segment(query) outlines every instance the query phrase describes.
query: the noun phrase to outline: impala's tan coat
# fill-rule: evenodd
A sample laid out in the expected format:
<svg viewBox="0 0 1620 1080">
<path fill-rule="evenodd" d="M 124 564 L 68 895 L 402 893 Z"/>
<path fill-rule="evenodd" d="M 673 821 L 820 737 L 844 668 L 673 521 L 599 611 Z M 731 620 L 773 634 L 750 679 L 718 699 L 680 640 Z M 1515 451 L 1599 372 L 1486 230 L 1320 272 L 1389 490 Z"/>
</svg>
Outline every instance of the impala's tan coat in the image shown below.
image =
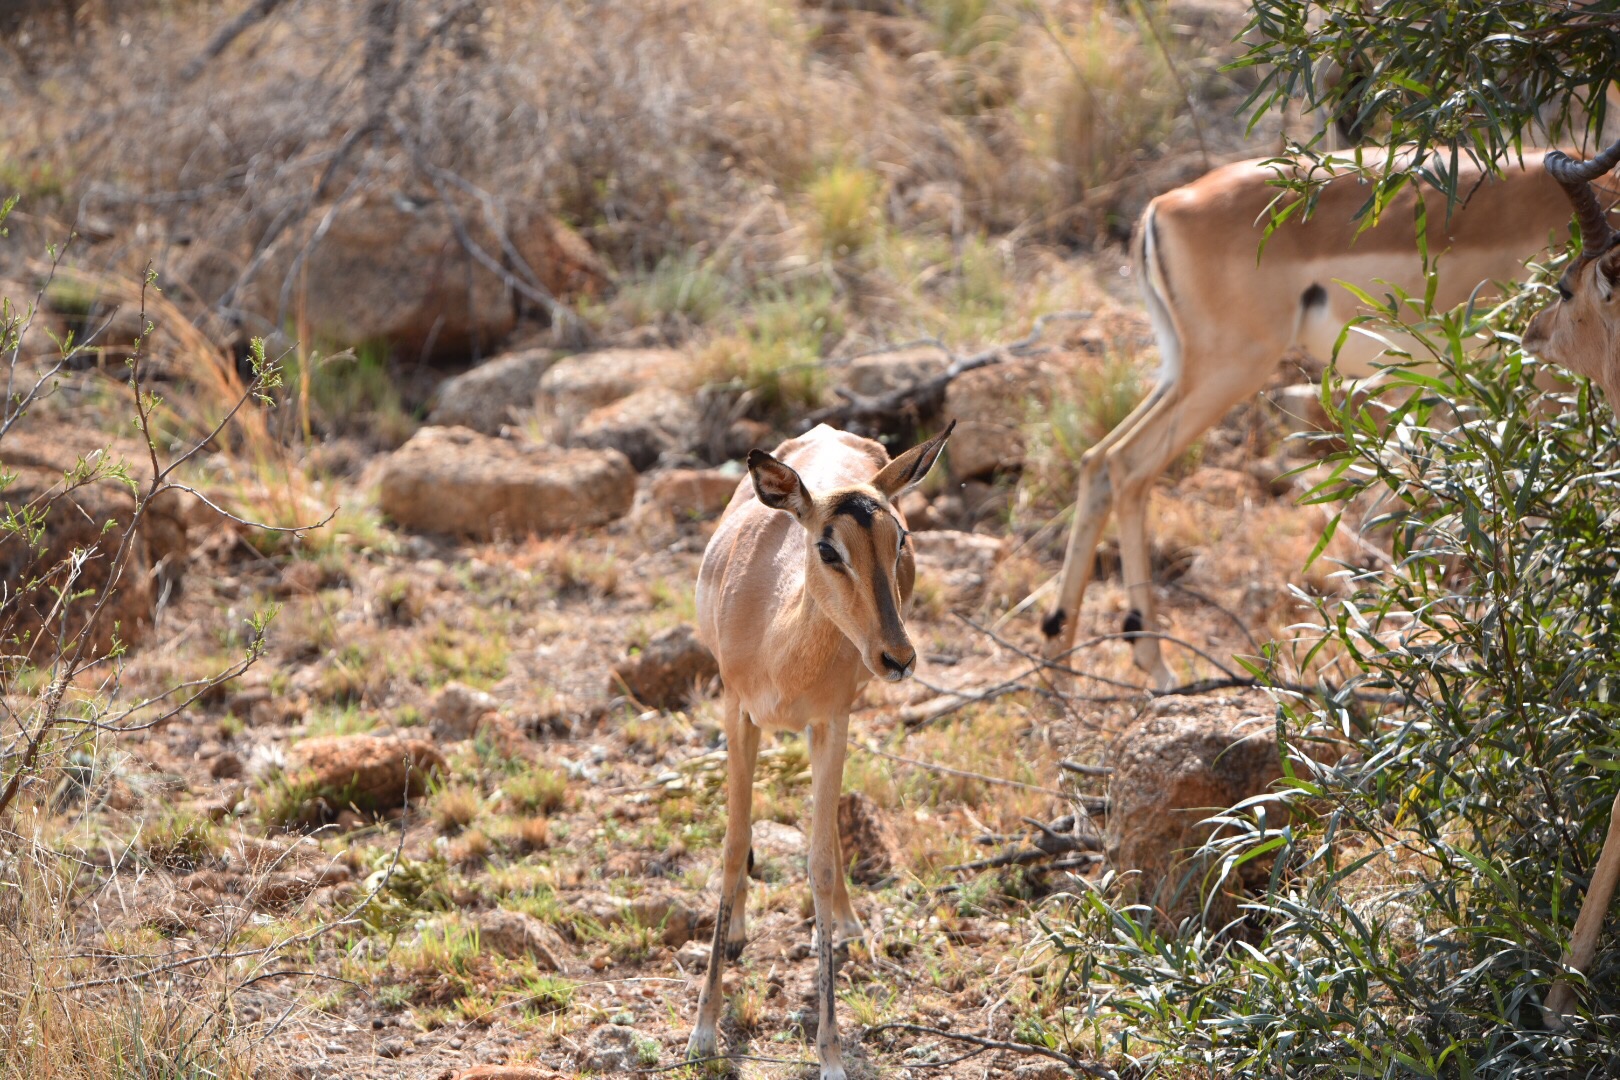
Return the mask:
<svg viewBox="0 0 1620 1080">
<path fill-rule="evenodd" d="M 1418 192 L 1408 185 L 1394 200 L 1377 225 L 1357 235 L 1356 213 L 1369 199 L 1370 183 L 1347 174 L 1323 187 L 1312 218 L 1285 222 L 1260 249 L 1269 207 L 1279 194 L 1274 171 L 1256 160 L 1224 166 L 1149 203 L 1137 230 L 1133 264 L 1163 359 L 1157 385 L 1129 416 L 1082 457 L 1074 519 L 1056 601 L 1042 624 L 1048 658 L 1063 657 L 1072 647 L 1101 532 L 1111 510 L 1118 515 L 1122 568 L 1130 605 L 1126 632 L 1157 628 L 1145 518 L 1149 489 L 1165 468 L 1237 403 L 1261 390 L 1283 355 L 1296 345 L 1325 360 L 1346 323 L 1360 313 L 1357 299 L 1338 280 L 1382 297 L 1392 284 L 1419 298 L 1424 292 L 1423 266 L 1414 241 Z M 1438 266 L 1437 304 L 1443 308 L 1463 302 L 1483 283 L 1518 279 L 1525 261 L 1566 235 L 1571 209 L 1558 184 L 1545 174 L 1539 150 L 1494 179 L 1465 165 L 1457 187 L 1462 200 L 1447 218 L 1445 198 L 1431 189 L 1425 194 L 1427 251 Z M 1339 371 L 1356 379 L 1371 374 L 1383 343 L 1353 332 L 1338 356 Z M 1136 661 L 1161 689 L 1175 684 L 1155 637 L 1138 637 L 1133 646 Z"/>
<path fill-rule="evenodd" d="M 860 689 L 873 675 L 895 682 L 910 676 L 917 657 L 901 619 L 914 582 L 914 558 L 903 518 L 889 500 L 922 479 L 937 460 L 951 429 L 891 461 L 882 445 L 823 425 L 778 447 L 774 456 L 755 451 L 749 457 L 750 478 L 740 484 L 705 551 L 696 594 L 700 637 L 716 656 L 724 689 L 722 712 L 728 744 L 727 827 L 722 856 L 721 894 L 711 954 L 687 1056 L 714 1055 L 722 969 L 745 945 L 745 905 L 753 775 L 762 730 L 805 730 L 810 744 L 812 791 L 809 868 L 815 906 L 818 1020 L 817 1047 L 823 1080 L 844 1080 L 835 1015 L 836 944 L 861 931 L 848 895 L 836 821 L 851 705 Z"/>
</svg>

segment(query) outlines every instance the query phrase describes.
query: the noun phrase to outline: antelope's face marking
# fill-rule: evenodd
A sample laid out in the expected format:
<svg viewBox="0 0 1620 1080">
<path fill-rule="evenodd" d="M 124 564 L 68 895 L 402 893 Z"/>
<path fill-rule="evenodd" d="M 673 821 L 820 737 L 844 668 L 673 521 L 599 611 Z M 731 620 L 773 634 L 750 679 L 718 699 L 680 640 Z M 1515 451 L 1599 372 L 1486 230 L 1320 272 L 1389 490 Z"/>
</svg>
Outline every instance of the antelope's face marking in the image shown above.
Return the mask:
<svg viewBox="0 0 1620 1080">
<path fill-rule="evenodd" d="M 861 654 L 864 662 L 874 675 L 887 681 L 902 681 L 913 672 L 916 656 L 903 622 L 902 611 L 911 594 L 915 571 L 909 535 L 897 515 L 882 496 L 871 488 L 837 490 L 815 500 L 814 512 L 806 522 L 807 562 L 806 587 L 813 599 Z"/>
<path fill-rule="evenodd" d="M 890 500 L 919 483 L 937 460 L 954 426 L 954 421 L 943 433 L 895 458 L 876 472 L 869 482 L 812 495 L 794 469 L 760 450 L 750 452 L 748 463 L 758 499 L 767 506 L 789 512 L 805 529 L 806 558 L 805 587 L 808 596 L 860 653 L 865 666 L 879 678 L 896 683 L 912 675 L 917 657 L 900 614 L 913 591 L 915 568 L 910 537 Z"/>
<path fill-rule="evenodd" d="M 1542 360 L 1551 362 L 1595 381 L 1612 401 L 1620 401 L 1612 388 L 1620 388 L 1620 298 L 1616 298 L 1616 279 L 1620 274 L 1620 246 L 1597 258 L 1583 258 L 1569 268 L 1558 283 L 1559 299 L 1533 317 L 1523 336 L 1524 351 Z"/>
</svg>

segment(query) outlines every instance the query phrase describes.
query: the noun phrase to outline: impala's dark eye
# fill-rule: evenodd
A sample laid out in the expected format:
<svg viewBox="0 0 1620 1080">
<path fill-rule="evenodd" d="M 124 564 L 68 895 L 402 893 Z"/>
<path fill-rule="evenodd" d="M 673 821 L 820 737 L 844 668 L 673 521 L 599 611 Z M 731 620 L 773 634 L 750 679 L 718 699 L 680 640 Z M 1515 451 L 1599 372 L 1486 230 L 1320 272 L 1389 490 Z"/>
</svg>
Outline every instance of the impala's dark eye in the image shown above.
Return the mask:
<svg viewBox="0 0 1620 1080">
<path fill-rule="evenodd" d="M 1558 291 L 1562 301 L 1567 302 L 1573 298 L 1573 292 L 1561 283 L 1558 286 Z"/>
<path fill-rule="evenodd" d="M 823 541 L 817 543 L 817 551 L 823 563 L 830 565 L 838 565 L 840 562 L 840 557 L 838 552 L 829 542 Z"/>
</svg>

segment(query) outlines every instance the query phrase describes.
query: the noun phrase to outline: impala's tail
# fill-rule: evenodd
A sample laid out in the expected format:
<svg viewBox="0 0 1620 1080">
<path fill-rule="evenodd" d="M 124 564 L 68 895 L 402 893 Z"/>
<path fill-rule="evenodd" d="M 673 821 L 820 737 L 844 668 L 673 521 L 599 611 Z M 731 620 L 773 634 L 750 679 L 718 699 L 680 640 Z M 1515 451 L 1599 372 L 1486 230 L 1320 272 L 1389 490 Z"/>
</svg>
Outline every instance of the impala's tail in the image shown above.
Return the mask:
<svg viewBox="0 0 1620 1080">
<path fill-rule="evenodd" d="M 1134 270 L 1161 354 L 1161 362 L 1157 378 L 1161 387 L 1171 384 L 1179 378 L 1182 368 L 1182 338 L 1166 300 L 1171 294 L 1164 272 L 1154 204 L 1150 203 L 1144 214 L 1133 252 Z"/>
</svg>

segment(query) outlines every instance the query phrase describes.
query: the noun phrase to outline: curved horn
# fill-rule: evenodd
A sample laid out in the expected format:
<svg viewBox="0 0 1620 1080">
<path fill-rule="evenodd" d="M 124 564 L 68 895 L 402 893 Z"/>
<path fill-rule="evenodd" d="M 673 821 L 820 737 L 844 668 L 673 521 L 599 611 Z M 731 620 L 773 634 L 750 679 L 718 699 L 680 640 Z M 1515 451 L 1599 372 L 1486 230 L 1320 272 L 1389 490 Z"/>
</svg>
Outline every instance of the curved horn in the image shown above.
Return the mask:
<svg viewBox="0 0 1620 1080">
<path fill-rule="evenodd" d="M 1591 185 L 1591 181 L 1609 172 L 1620 160 L 1620 142 L 1616 142 L 1596 156 L 1583 162 L 1577 162 L 1559 150 L 1550 151 L 1544 159 L 1544 168 L 1564 189 L 1577 214 L 1581 232 L 1583 254 L 1589 257 L 1599 255 L 1608 248 L 1615 239 L 1615 235 Z"/>
</svg>

